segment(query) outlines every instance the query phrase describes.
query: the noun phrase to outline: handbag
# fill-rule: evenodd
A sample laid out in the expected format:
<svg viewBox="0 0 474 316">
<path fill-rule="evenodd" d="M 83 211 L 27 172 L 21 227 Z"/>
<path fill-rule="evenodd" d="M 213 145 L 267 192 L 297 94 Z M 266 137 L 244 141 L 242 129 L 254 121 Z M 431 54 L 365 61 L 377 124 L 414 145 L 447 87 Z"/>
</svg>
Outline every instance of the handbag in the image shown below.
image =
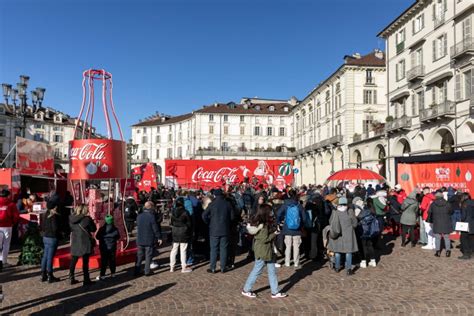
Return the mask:
<svg viewBox="0 0 474 316">
<path fill-rule="evenodd" d="M 467 222 L 456 222 L 455 226 L 455 230 L 457 231 L 464 232 L 469 232 L 469 223 Z"/>
<path fill-rule="evenodd" d="M 79 223 L 79 227 L 86 233 L 89 238 L 91 243 L 91 247 L 94 248 L 95 248 L 97 243 L 96 239 L 92 236 L 90 232 L 89 232 L 80 224 Z"/>
</svg>

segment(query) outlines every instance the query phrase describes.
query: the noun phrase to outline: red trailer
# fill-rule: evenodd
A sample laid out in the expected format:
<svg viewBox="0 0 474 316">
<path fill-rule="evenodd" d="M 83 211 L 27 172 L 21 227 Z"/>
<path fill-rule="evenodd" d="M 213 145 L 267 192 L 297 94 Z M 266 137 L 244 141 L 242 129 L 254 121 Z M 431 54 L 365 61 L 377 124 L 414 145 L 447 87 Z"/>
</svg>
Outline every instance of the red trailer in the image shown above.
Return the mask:
<svg viewBox="0 0 474 316">
<path fill-rule="evenodd" d="M 239 184 L 245 182 L 249 183 L 255 186 L 261 184 L 265 186 L 274 185 L 281 190 L 287 185 L 293 185 L 293 160 L 255 160 L 166 160 L 165 183 L 167 186 L 188 188 L 209 190 L 213 188 Z"/>
</svg>

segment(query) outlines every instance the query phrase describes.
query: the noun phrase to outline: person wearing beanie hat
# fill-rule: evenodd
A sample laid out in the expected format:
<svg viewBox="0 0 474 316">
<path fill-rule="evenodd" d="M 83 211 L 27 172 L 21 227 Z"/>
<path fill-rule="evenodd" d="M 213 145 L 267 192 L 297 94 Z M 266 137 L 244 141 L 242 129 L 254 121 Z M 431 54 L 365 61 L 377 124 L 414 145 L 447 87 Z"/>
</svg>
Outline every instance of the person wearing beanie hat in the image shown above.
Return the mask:
<svg viewBox="0 0 474 316">
<path fill-rule="evenodd" d="M 107 266 L 109 266 L 111 274 L 111 277 L 114 277 L 116 270 L 116 256 L 117 242 L 120 238 L 120 234 L 114 224 L 114 217 L 110 215 L 106 215 L 105 220 L 105 224 L 99 228 L 96 237 L 99 242 L 99 247 L 101 260 L 100 269 L 100 274 L 95 280 L 103 280 L 105 277 Z"/>
</svg>

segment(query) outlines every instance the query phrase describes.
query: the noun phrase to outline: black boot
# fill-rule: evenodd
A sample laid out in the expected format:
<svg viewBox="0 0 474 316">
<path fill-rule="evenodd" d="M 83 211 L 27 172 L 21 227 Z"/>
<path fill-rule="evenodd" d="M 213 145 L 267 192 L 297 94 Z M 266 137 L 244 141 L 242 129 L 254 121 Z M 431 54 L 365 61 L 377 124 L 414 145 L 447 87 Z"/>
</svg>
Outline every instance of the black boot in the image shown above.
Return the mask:
<svg viewBox="0 0 474 316">
<path fill-rule="evenodd" d="M 448 249 L 446 252 L 446 257 L 450 257 L 451 253 L 450 249 L 449 251 Z"/>
<path fill-rule="evenodd" d="M 75 276 L 70 274 L 69 277 L 70 285 L 73 285 L 79 283 L 74 277 Z"/>
<path fill-rule="evenodd" d="M 0 272 L 2 272 L 3 268 L 3 261 L 0 260 Z"/>
<path fill-rule="evenodd" d="M 54 278 L 53 272 L 49 272 L 48 275 L 47 279 L 48 283 L 52 283 L 60 281 L 60 279 L 55 277 Z"/>
<path fill-rule="evenodd" d="M 41 282 L 43 282 L 47 281 L 48 277 L 47 273 L 46 271 L 42 271 L 41 280 Z"/>
<path fill-rule="evenodd" d="M 435 255 L 436 257 L 440 257 L 440 253 L 442 253 L 440 251 L 436 251 Z"/>
<path fill-rule="evenodd" d="M 92 282 L 89 276 L 90 275 L 85 275 L 84 278 L 83 282 L 83 286 L 88 286 L 93 284 L 95 282 Z"/>
</svg>

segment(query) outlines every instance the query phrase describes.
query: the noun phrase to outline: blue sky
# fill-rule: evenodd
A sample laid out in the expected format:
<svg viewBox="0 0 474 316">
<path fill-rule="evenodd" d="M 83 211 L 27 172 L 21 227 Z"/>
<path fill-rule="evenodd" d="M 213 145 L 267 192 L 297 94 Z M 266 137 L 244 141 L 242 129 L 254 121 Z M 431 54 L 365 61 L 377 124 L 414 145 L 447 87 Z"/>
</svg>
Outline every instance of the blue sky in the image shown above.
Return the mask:
<svg viewBox="0 0 474 316">
<path fill-rule="evenodd" d="M 78 115 L 82 97 L 82 71 L 91 68 L 104 68 L 114 75 L 114 100 L 122 127 L 130 134 L 129 126 L 156 111 L 174 115 L 184 113 L 210 103 L 236 101 L 245 96 L 288 99 L 293 95 L 301 99 L 340 65 L 344 55 L 358 52 L 365 54 L 376 48 L 384 49 L 384 42 L 375 35 L 411 4 L 415 0 L 240 0 L 188 0 L 127 0 L 41 0 L 0 0 L 0 82 L 16 83 L 20 74 L 29 74 L 31 88 L 41 86 L 47 89 L 44 103 L 74 116 Z M 105 132 L 104 119 L 99 114 L 94 121 L 100 132 Z"/>
</svg>

